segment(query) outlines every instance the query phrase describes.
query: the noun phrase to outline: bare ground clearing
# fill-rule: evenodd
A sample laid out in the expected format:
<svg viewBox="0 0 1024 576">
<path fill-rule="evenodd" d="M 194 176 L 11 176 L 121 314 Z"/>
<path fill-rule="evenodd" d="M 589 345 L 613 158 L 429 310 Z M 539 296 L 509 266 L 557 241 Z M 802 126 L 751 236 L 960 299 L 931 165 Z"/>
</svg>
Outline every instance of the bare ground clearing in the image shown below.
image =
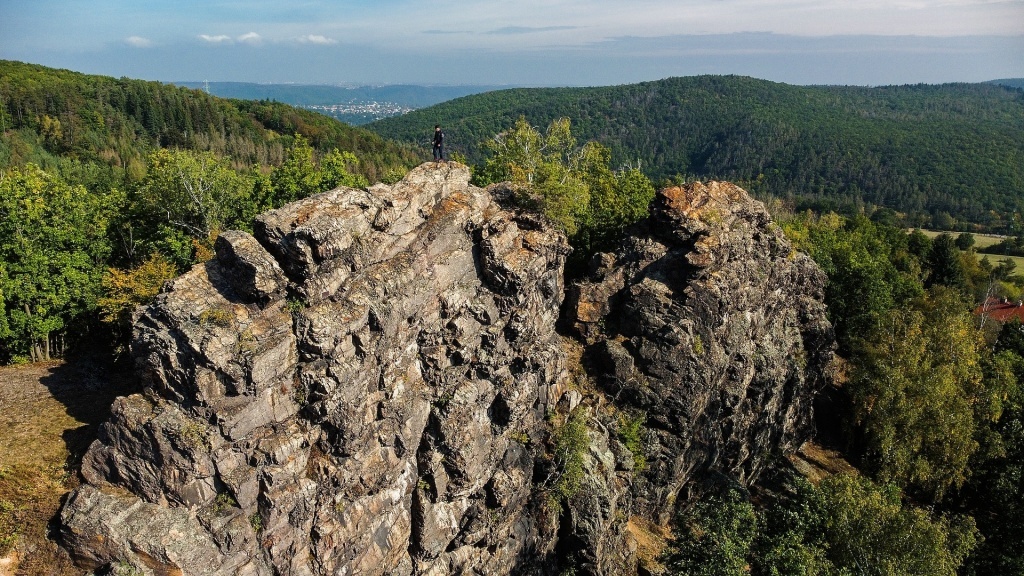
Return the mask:
<svg viewBox="0 0 1024 576">
<path fill-rule="evenodd" d="M 90 357 L 83 357 L 71 361 L 0 367 L 0 575 L 66 575 L 83 573 L 73 567 L 66 555 L 48 538 L 51 524 L 65 493 L 77 483 L 76 471 L 83 453 L 96 436 L 98 426 L 107 418 L 113 397 L 132 392 L 133 380 L 127 367 Z"/>
</svg>

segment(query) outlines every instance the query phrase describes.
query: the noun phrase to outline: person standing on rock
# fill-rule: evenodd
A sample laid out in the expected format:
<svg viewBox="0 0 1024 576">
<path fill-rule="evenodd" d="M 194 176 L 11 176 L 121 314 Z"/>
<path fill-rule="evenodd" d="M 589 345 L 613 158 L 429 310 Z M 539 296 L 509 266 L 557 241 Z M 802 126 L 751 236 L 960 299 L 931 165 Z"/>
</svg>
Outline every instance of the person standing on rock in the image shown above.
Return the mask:
<svg viewBox="0 0 1024 576">
<path fill-rule="evenodd" d="M 433 156 L 435 162 L 444 162 L 443 151 L 443 146 L 444 134 L 439 125 L 435 125 L 435 129 L 433 137 Z"/>
</svg>

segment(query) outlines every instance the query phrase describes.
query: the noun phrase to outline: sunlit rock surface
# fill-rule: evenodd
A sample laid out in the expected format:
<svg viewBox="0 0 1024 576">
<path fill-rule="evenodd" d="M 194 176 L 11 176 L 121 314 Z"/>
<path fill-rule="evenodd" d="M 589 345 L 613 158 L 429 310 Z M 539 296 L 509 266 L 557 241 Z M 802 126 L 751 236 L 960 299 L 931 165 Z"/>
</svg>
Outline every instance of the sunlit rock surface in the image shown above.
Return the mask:
<svg viewBox="0 0 1024 576">
<path fill-rule="evenodd" d="M 636 521 L 666 523 L 674 507 L 695 495 L 711 474 L 750 484 L 771 455 L 794 448 L 807 435 L 812 394 L 823 385 L 833 343 L 822 302 L 823 276 L 807 257 L 794 253 L 761 206 L 733 185 L 717 183 L 665 190 L 619 252 L 596 257 L 591 275 L 572 286 L 563 312 L 563 266 L 569 250 L 565 237 L 540 216 L 500 207 L 490 192 L 470 185 L 467 167 L 448 163 L 422 165 L 394 186 L 331 190 L 259 216 L 254 235 L 227 231 L 216 241 L 216 258 L 172 281 L 152 304 L 137 311 L 133 351 L 148 391 L 119 400 L 81 466 L 85 483 L 71 494 L 61 513 L 61 539 L 79 564 L 90 570 L 131 565 L 147 574 L 340 574 L 353 575 L 558 574 L 572 563 L 580 574 L 629 574 L 637 571 Z M 553 432 L 573 409 L 584 412 L 587 422 L 581 488 L 561 501 L 551 494 L 562 472 Z M 624 416 L 642 417 L 641 444 L 629 444 L 618 430 Z M 555 332 L 564 311 L 564 324 L 580 341 Z"/>
</svg>

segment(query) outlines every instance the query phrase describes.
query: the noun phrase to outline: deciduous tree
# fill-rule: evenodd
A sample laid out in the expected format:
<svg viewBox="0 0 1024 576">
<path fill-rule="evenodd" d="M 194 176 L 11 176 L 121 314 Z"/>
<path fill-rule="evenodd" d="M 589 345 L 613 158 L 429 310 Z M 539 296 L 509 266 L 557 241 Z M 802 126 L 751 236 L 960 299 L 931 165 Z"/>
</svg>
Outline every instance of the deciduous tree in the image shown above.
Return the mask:
<svg viewBox="0 0 1024 576">
<path fill-rule="evenodd" d="M 536 208 L 559 224 L 566 232 L 577 251 L 577 258 L 584 257 L 596 249 L 608 247 L 620 235 L 625 227 L 646 215 L 649 203 L 655 194 L 653 186 L 640 170 L 628 169 L 616 173 L 610 168 L 611 152 L 607 147 L 592 141 L 578 147 L 568 118 L 555 119 L 542 135 L 521 116 L 512 128 L 498 134 L 484 144 L 490 154 L 475 178 L 479 184 L 509 180 L 517 189 L 517 198 L 520 203 Z"/>
<path fill-rule="evenodd" d="M 105 237 L 107 220 L 102 199 L 90 194 L 82 186 L 72 186 L 32 165 L 22 170 L 12 170 L 0 176 L 0 260 L 6 270 L 2 285 L 4 321 L 0 326 L 0 332 L 8 335 L 2 341 L 8 355 L 25 355 L 34 360 L 45 360 L 63 352 L 64 333 L 72 321 L 94 307 L 99 290 L 103 264 L 111 249 Z"/>
<path fill-rule="evenodd" d="M 855 370 L 847 389 L 853 403 L 853 420 L 864 442 L 864 462 L 882 482 L 893 482 L 902 487 L 909 487 L 928 499 L 941 500 L 948 490 L 960 486 L 968 476 L 968 464 L 977 447 L 977 408 L 988 404 L 987 396 L 993 392 L 985 387 L 982 375 L 981 353 L 983 342 L 959 296 L 950 289 L 931 290 L 926 296 L 882 316 L 860 344 L 855 360 Z"/>
<path fill-rule="evenodd" d="M 150 155 L 148 172 L 142 181 L 133 189 L 128 198 L 130 204 L 126 211 L 127 226 L 133 229 L 139 245 L 136 250 L 143 254 L 159 252 L 169 257 L 180 268 L 185 268 L 194 262 L 196 244 L 209 244 L 217 231 L 230 227 L 248 228 L 252 225 L 242 216 L 254 213 L 253 181 L 232 169 L 226 161 L 209 152 L 161 149 Z"/>
</svg>

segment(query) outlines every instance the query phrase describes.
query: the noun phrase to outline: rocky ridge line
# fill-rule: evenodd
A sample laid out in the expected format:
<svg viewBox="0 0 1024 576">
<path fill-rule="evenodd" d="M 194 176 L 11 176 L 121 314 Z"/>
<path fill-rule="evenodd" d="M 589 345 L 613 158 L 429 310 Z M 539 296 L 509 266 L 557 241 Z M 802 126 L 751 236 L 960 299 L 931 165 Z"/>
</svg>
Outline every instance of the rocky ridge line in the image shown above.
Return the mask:
<svg viewBox="0 0 1024 576">
<path fill-rule="evenodd" d="M 808 432 L 811 397 L 826 379 L 833 341 L 821 301 L 824 277 L 807 257 L 793 252 L 762 206 L 733 185 L 715 183 L 661 191 L 648 218 L 616 254 L 598 255 L 591 276 L 570 288 L 566 317 L 587 345 L 574 344 L 555 332 L 564 293 L 565 238 L 540 217 L 499 206 L 490 192 L 469 185 L 468 168 L 451 163 L 422 165 L 394 186 L 333 190 L 261 215 L 253 235 L 228 231 L 216 241 L 217 257 L 173 281 L 154 303 L 137 312 L 133 352 L 148 387 L 146 393 L 119 399 L 82 464 L 84 483 L 61 510 L 62 539 L 80 565 L 97 570 L 127 563 L 147 574 L 556 574 L 571 564 L 584 574 L 635 574 L 639 525 L 665 524 L 672 509 L 697 496 L 700 485 L 716 475 L 746 484 L 755 480 L 769 453 L 796 447 Z M 555 440 L 573 417 L 584 425 L 578 487 L 558 500 L 552 493 L 567 464 Z M 624 418 L 643 418 L 640 437 L 631 440 L 622 433 Z M 579 352 L 590 372 L 579 372 Z"/>
</svg>

